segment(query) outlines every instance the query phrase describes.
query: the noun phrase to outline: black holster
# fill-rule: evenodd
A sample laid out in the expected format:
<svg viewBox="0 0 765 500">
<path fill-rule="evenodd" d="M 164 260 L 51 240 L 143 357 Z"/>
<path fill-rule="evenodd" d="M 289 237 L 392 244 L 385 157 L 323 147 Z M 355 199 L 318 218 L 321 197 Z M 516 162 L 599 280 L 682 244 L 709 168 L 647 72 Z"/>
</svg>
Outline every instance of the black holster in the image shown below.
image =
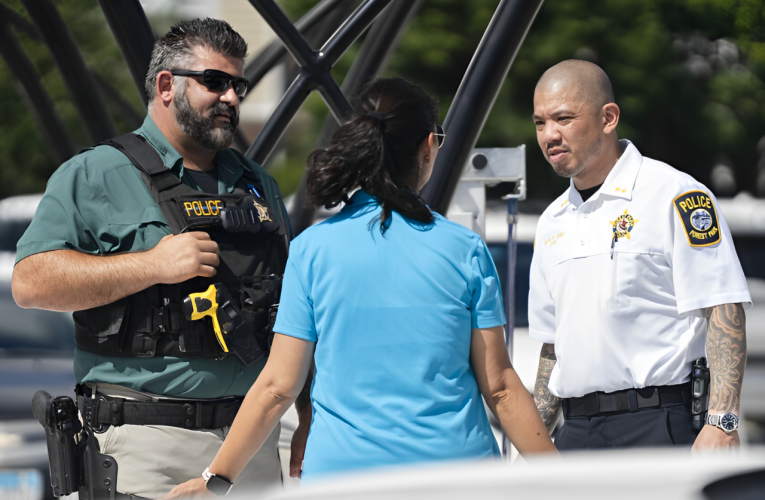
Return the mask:
<svg viewBox="0 0 765 500">
<path fill-rule="evenodd" d="M 89 426 L 83 427 L 80 421 L 78 409 L 72 398 L 66 396 L 52 397 L 46 391 L 39 391 L 33 396 L 32 407 L 34 415 L 45 429 L 47 442 L 51 483 L 54 495 L 58 497 L 78 492 L 80 500 L 113 500 L 126 497 L 116 492 L 116 485 L 118 466 L 113 457 L 100 453 L 98 442 Z"/>
</svg>

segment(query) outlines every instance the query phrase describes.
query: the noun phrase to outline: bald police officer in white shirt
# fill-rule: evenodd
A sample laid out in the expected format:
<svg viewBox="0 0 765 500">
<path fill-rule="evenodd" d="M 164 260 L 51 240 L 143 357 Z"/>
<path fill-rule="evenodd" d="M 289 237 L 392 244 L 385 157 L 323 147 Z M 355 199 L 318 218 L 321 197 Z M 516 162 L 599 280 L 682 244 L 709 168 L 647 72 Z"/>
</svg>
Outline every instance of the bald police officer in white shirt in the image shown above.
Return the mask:
<svg viewBox="0 0 765 500">
<path fill-rule="evenodd" d="M 737 423 L 746 352 L 744 307 L 752 301 L 726 224 L 708 188 L 666 164 L 642 156 L 631 142 L 617 139 L 616 129 L 620 114 L 609 79 L 596 64 L 570 59 L 548 69 L 536 85 L 533 117 L 541 150 L 558 175 L 571 178 L 570 188 L 544 211 L 538 223 L 530 279 L 529 314 L 530 336 L 543 342 L 534 397 L 549 431 L 555 426 L 562 406 L 565 421 L 555 440 L 559 450 L 672 445 L 693 445 L 694 450 L 739 445 Z M 711 373 L 709 419 L 700 432 L 694 431 L 691 422 L 690 372 L 695 359 L 707 356 Z"/>
</svg>

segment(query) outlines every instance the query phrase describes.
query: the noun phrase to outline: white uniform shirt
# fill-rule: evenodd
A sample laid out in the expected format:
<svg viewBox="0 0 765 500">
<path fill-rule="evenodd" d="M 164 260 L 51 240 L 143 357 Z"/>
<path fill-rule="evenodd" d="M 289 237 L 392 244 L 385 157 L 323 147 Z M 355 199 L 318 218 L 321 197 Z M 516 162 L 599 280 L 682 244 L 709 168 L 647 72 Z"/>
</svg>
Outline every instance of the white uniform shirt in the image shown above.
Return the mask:
<svg viewBox="0 0 765 500">
<path fill-rule="evenodd" d="M 611 392 L 624 389 L 679 384 L 689 381 L 692 361 L 705 355 L 706 322 L 701 309 L 727 303 L 752 304 L 747 285 L 732 242 L 729 230 L 708 189 L 689 176 L 661 162 L 643 157 L 629 141 L 621 140 L 624 152 L 597 193 L 584 202 L 572 181 L 569 189 L 546 209 L 538 222 L 530 280 L 529 311 L 530 336 L 543 342 L 554 344 L 557 360 L 549 380 L 549 392 L 561 398 L 579 397 L 595 391 Z"/>
</svg>

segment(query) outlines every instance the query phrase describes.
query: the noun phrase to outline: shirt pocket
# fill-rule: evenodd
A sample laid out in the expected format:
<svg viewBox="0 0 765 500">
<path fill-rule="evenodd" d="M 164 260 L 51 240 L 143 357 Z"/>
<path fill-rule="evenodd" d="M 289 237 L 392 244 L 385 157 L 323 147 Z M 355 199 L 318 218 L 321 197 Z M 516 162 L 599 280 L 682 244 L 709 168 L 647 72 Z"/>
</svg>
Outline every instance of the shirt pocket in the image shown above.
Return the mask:
<svg viewBox="0 0 765 500">
<path fill-rule="evenodd" d="M 100 243 L 105 253 L 118 253 L 136 251 L 144 251 L 154 247 L 164 236 L 170 233 L 166 220 L 159 206 L 148 206 L 138 210 L 113 212 L 107 225 L 99 235 Z"/>
</svg>

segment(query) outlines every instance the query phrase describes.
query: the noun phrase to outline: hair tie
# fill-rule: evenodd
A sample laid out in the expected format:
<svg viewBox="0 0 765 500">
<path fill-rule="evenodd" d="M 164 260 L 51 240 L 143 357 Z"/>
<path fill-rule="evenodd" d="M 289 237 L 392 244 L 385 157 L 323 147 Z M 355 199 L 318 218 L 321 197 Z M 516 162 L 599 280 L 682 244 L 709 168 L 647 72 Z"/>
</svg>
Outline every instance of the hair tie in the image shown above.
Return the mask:
<svg viewBox="0 0 765 500">
<path fill-rule="evenodd" d="M 384 118 L 382 114 L 376 111 L 373 111 L 366 114 L 369 116 L 375 118 L 378 122 L 382 123 L 384 122 Z"/>
</svg>

